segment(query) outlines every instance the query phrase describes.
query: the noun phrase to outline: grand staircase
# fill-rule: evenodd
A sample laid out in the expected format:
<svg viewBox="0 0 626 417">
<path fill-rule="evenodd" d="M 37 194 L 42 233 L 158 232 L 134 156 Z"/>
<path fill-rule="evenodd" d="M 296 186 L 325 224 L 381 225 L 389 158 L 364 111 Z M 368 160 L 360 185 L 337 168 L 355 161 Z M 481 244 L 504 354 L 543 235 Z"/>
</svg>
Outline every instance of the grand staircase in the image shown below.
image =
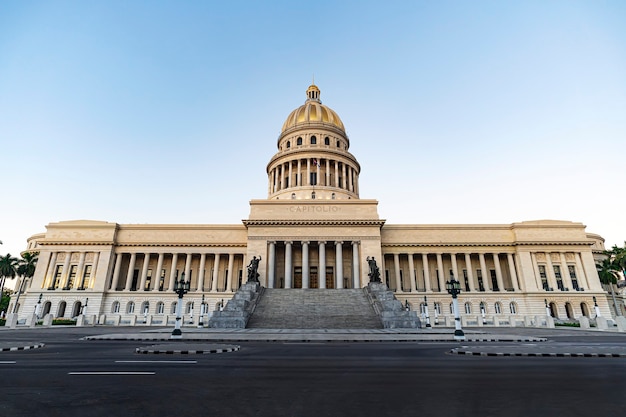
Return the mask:
<svg viewBox="0 0 626 417">
<path fill-rule="evenodd" d="M 256 306 L 255 310 L 247 324 L 247 328 L 301 329 L 382 329 L 382 323 L 369 302 L 367 297 L 362 289 L 264 289 L 263 293 Z"/>
</svg>

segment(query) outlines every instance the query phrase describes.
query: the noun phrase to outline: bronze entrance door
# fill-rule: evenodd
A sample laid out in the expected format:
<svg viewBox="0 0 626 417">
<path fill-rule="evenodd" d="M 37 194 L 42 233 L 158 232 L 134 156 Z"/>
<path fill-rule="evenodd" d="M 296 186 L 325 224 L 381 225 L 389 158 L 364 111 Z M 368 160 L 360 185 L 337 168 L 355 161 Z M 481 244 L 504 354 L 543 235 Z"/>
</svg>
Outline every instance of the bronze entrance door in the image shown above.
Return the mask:
<svg viewBox="0 0 626 417">
<path fill-rule="evenodd" d="M 326 283 L 326 288 L 330 289 L 334 289 L 335 288 L 334 281 L 334 274 L 333 267 L 327 267 L 326 270 L 326 277 L 325 275 Z"/>
<path fill-rule="evenodd" d="M 309 288 L 319 288 L 318 274 L 318 270 L 317 267 L 311 267 L 310 270 L 310 279 Z"/>
<path fill-rule="evenodd" d="M 302 267 L 295 267 L 294 270 L 294 283 L 293 288 L 302 288 Z"/>
</svg>

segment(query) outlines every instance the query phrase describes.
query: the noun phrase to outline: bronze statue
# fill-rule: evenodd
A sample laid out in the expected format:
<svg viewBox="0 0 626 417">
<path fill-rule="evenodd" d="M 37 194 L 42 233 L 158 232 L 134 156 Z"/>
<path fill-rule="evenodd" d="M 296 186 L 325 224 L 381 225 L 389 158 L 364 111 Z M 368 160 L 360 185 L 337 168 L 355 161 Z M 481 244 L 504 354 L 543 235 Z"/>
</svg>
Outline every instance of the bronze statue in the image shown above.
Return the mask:
<svg viewBox="0 0 626 417">
<path fill-rule="evenodd" d="M 247 268 L 248 272 L 248 282 L 259 282 L 258 278 L 259 276 L 258 271 L 257 273 L 259 261 L 261 260 L 261 256 L 257 257 L 253 255 L 252 261 L 251 259 L 250 263 Z"/>
<path fill-rule="evenodd" d="M 370 282 L 381 282 L 380 273 L 374 257 L 367 257 L 366 259 L 368 263 L 370 271 L 368 275 L 370 278 Z"/>
</svg>

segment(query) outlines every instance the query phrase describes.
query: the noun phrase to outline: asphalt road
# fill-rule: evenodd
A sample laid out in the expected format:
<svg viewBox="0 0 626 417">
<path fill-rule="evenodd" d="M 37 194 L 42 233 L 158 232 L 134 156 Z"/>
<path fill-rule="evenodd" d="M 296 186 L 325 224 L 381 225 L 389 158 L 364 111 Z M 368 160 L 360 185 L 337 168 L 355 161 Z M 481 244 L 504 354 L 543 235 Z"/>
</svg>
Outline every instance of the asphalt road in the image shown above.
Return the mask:
<svg viewBox="0 0 626 417">
<path fill-rule="evenodd" d="M 240 350 L 231 353 L 184 355 L 135 354 L 136 347 L 151 346 L 150 342 L 124 341 L 84 341 L 79 339 L 95 330 L 69 328 L 25 332 L 1 332 L 0 337 L 45 342 L 45 348 L 15 352 L 0 352 L 0 375 L 4 376 L 0 399 L 0 417 L 49 416 L 369 416 L 598 416 L 623 414 L 623 386 L 626 381 L 626 358 L 571 358 L 481 357 L 450 355 L 449 350 L 462 345 L 458 343 L 238 343 Z M 602 336 L 594 339 L 565 333 L 553 343 L 624 343 L 624 337 Z"/>
</svg>

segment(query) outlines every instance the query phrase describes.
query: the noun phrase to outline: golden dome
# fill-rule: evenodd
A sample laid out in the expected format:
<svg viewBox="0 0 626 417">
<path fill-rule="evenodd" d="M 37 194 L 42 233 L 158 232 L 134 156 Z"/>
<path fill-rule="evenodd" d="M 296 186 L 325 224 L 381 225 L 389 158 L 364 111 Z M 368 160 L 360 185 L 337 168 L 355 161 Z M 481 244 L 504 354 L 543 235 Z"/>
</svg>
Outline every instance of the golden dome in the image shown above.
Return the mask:
<svg viewBox="0 0 626 417">
<path fill-rule="evenodd" d="M 291 112 L 284 123 L 281 132 L 282 133 L 289 129 L 299 125 L 308 125 L 312 123 L 317 123 L 328 124 L 338 128 L 345 132 L 344 125 L 336 112 L 321 103 L 320 96 L 320 90 L 316 85 L 312 84 L 307 88 L 307 100 L 304 104 Z"/>
</svg>

